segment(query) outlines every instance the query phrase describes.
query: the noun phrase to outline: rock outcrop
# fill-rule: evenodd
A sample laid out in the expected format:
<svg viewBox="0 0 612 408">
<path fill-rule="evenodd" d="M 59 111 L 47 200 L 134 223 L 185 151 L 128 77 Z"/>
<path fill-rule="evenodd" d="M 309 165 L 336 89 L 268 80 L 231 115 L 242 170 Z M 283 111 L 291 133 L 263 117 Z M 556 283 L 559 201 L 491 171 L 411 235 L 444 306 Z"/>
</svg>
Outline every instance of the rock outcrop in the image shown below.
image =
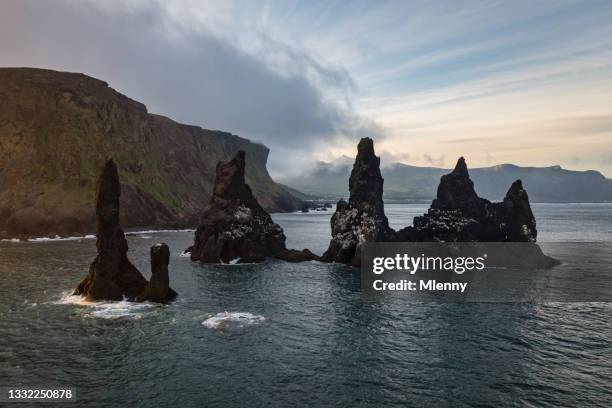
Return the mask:
<svg viewBox="0 0 612 408">
<path fill-rule="evenodd" d="M 273 181 L 266 168 L 269 151 L 267 147 L 232 134 L 178 123 L 166 117 L 148 113 L 146 106 L 115 91 L 106 82 L 81 74 L 29 68 L 0 68 L 0 186 L 0 238 L 26 238 L 46 236 L 77 236 L 95 232 L 95 211 L 92 202 L 100 169 L 108 157 L 122 158 L 117 164 L 122 175 L 121 216 L 124 228 L 192 228 L 197 225 L 202 208 L 212 195 L 216 163 L 221 160 L 230 160 L 240 150 L 244 150 L 248 159 L 247 180 L 260 204 L 268 211 L 295 211 L 301 207 L 301 200 Z"/>
<path fill-rule="evenodd" d="M 442 177 L 435 197 L 427 214 L 414 218 L 414 227 L 407 227 L 397 232 L 396 239 L 400 241 L 446 241 L 509 242 L 535 242 L 537 237 L 536 221 L 531 210 L 527 193 L 523 188 L 520 180 L 515 181 L 509 189 L 503 202 L 494 203 L 479 197 L 474 189 L 474 185 L 470 177 L 465 160 L 461 156 L 452 172 Z"/>
<path fill-rule="evenodd" d="M 137 296 L 136 301 L 141 302 L 148 301 L 160 303 L 167 303 L 172 301 L 177 297 L 177 293 L 169 287 L 169 274 L 168 269 L 170 252 L 168 246 L 164 243 L 159 243 L 151 247 L 150 253 L 151 259 L 151 269 L 152 275 L 150 280 L 141 294 Z"/>
<path fill-rule="evenodd" d="M 100 300 L 121 300 L 125 297 L 131 300 L 135 299 L 145 288 L 147 281 L 131 262 L 127 258 L 128 245 L 123 231 L 120 224 L 120 208 L 119 203 L 121 190 L 116 165 L 112 159 L 105 164 L 98 182 L 95 208 L 97 225 L 97 256 L 90 266 L 89 273 L 75 289 L 74 294 L 82 296 L 91 301 Z"/>
<path fill-rule="evenodd" d="M 322 261 L 346 263 L 358 266 L 361 261 L 361 246 L 367 242 L 392 241 L 394 236 L 394 231 L 390 228 L 384 212 L 383 193 L 383 180 L 380 170 L 380 158 L 375 155 L 373 140 L 369 138 L 362 138 L 358 145 L 358 151 L 349 180 L 350 197 L 348 202 L 341 200 L 337 204 L 335 212 L 331 219 L 332 238 L 328 248 L 322 257 Z"/>
<path fill-rule="evenodd" d="M 245 180 L 245 152 L 240 150 L 234 159 L 225 162 L 221 161 L 217 164 L 213 196 L 203 212 L 199 226 L 196 231 L 194 244 L 191 250 L 191 259 L 202 263 L 233 262 L 247 263 L 263 261 L 267 257 L 275 257 L 291 261 L 304 261 L 318 258 L 309 251 L 287 250 L 285 244 L 286 238 L 282 229 L 259 204 Z"/>
</svg>

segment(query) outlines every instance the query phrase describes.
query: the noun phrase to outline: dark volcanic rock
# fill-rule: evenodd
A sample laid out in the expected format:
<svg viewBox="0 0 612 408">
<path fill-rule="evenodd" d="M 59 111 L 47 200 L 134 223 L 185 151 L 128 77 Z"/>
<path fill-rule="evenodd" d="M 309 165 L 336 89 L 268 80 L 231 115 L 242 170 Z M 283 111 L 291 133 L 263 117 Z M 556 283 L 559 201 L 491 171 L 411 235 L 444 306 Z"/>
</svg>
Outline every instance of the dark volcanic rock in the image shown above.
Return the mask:
<svg viewBox="0 0 612 408">
<path fill-rule="evenodd" d="M 150 282 L 146 286 L 142 293 L 135 300 L 139 302 L 150 301 L 160 303 L 167 303 L 173 300 L 177 297 L 177 293 L 169 287 L 169 276 L 168 269 L 170 252 L 168 246 L 164 243 L 159 243 L 151 247 L 150 253 L 151 255 L 151 268 L 152 274 Z"/>
<path fill-rule="evenodd" d="M 224 162 L 218 162 L 216 170 L 216 177 L 212 199 L 203 212 L 199 226 L 195 234 L 195 242 L 191 252 L 191 259 L 205 263 L 228 262 L 237 260 L 242 263 L 255 262 L 261 262 L 268 256 L 275 256 L 303 260 L 316 259 L 316 256 L 311 257 L 304 252 L 297 251 L 293 252 L 287 250 L 285 246 L 286 238 L 281 227 L 273 221 L 269 214 L 259 205 L 245 181 L 245 153 L 240 150 L 234 159 Z"/>
<path fill-rule="evenodd" d="M 469 175 L 466 163 L 464 158 L 460 157 L 453 171 L 446 175 L 442 176 L 437 192 L 437 196 L 433 201 L 431 205 L 431 209 L 444 210 L 461 210 L 464 215 L 478 217 L 485 211 L 486 201 L 478 197 L 474 189 L 474 185 Z"/>
<path fill-rule="evenodd" d="M 293 249 L 286 249 L 275 254 L 276 258 L 289 262 L 301 262 L 314 260 L 318 260 L 321 258 L 313 253 L 308 249 L 304 249 L 300 251 Z"/>
<path fill-rule="evenodd" d="M 127 257 L 128 245 L 123 231 L 120 225 L 119 214 L 120 185 L 116 166 L 112 159 L 105 164 L 98 182 L 96 204 L 97 236 L 97 256 L 90 267 L 89 273 L 77 287 L 74 292 L 75 295 L 82 295 L 88 300 L 121 300 L 125 297 L 132 300 L 144 290 L 147 281 L 141 274 L 130 262 Z"/>
<path fill-rule="evenodd" d="M 408 227 L 398 231 L 396 239 L 402 241 L 467 241 L 490 242 L 535 242 L 537 237 L 536 222 L 530 207 L 527 193 L 523 188 L 520 180 L 515 181 L 510 188 L 503 202 L 494 203 L 479 197 L 476 193 L 464 159 L 460 158 L 454 170 L 449 174 L 442 176 L 436 197 L 433 201 L 428 213 L 414 219 L 414 227 Z"/>
<path fill-rule="evenodd" d="M 511 186 L 506 195 L 502 204 L 504 209 L 500 212 L 505 216 L 504 223 L 507 241 L 518 242 L 535 242 L 537 237 L 536 221 L 531 209 L 527 193 L 523 188 L 521 180 L 517 180 Z"/>
<path fill-rule="evenodd" d="M 321 259 L 328 262 L 340 262 L 358 266 L 361 261 L 361 246 L 366 242 L 391 241 L 395 232 L 390 228 L 384 212 L 384 205 L 382 197 L 384 181 L 380 171 L 380 158 L 375 155 L 373 141 L 369 138 L 364 138 L 359 141 L 357 155 L 349 181 L 349 188 L 350 194 L 349 201 L 340 200 L 337 205 L 336 210 L 331 220 L 332 238 L 327 250 Z"/>
</svg>

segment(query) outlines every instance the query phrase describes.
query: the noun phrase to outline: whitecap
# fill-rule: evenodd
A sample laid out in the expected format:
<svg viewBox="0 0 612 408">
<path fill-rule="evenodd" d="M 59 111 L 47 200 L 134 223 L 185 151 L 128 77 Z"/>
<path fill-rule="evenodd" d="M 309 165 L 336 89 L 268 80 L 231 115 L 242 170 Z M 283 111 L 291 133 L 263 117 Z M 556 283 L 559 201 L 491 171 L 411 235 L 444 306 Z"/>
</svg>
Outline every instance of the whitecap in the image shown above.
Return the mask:
<svg viewBox="0 0 612 408">
<path fill-rule="evenodd" d="M 141 303 L 130 302 L 126 300 L 118 301 L 89 301 L 78 295 L 72 295 L 66 292 L 59 300 L 52 303 L 74 305 L 85 307 L 83 316 L 88 317 L 110 319 L 126 318 L 133 319 L 139 319 L 143 317 L 144 312 L 154 307 L 154 304 L 145 302 Z"/>
<path fill-rule="evenodd" d="M 256 324 L 266 319 L 262 316 L 253 314 L 246 312 L 222 312 L 210 317 L 201 323 L 202 325 L 211 329 L 222 329 L 234 327 L 243 327 L 247 325 Z"/>
<path fill-rule="evenodd" d="M 70 241 L 86 239 L 94 239 L 96 235 L 75 236 L 63 237 L 59 237 L 61 236 L 57 235 L 54 237 L 44 237 L 32 238 L 28 239 L 28 242 L 41 242 L 64 241 Z"/>
</svg>

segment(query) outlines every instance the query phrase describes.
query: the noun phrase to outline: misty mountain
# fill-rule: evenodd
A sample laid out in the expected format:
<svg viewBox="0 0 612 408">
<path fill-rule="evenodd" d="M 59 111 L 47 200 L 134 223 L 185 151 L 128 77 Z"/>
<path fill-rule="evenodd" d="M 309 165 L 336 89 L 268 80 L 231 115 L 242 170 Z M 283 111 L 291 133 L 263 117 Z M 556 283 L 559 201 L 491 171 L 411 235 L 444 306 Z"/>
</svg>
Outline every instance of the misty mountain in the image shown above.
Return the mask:
<svg viewBox="0 0 612 408">
<path fill-rule="evenodd" d="M 503 164 L 495 166 L 469 169 L 470 175 L 474 182 L 477 193 L 481 196 L 491 200 L 499 200 L 503 198 L 509 185 L 517 179 L 521 179 L 530 196 L 531 202 L 612 202 L 612 180 L 606 178 L 597 171 L 576 171 L 564 169 L 559 166 L 543 167 L 522 167 L 511 164 Z M 400 163 L 395 163 L 381 169 L 386 184 L 384 194 L 387 202 L 416 202 L 429 201 L 435 196 L 440 177 L 451 170 L 442 168 L 413 166 Z M 352 166 L 352 160 L 341 158 L 333 163 L 317 162 L 311 170 L 299 177 L 282 180 L 283 183 L 311 196 L 332 199 L 348 196 L 348 180 Z"/>
</svg>

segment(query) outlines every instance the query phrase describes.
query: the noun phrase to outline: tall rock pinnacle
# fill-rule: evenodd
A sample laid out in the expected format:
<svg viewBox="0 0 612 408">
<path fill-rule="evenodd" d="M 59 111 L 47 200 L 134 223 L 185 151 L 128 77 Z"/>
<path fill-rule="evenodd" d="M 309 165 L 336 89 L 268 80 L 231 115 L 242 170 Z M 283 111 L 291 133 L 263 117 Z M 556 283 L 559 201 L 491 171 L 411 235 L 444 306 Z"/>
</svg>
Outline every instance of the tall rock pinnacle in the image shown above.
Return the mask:
<svg viewBox="0 0 612 408">
<path fill-rule="evenodd" d="M 328 248 L 322 258 L 325 261 L 346 263 L 358 266 L 361 261 L 361 248 L 364 243 L 392 240 L 394 232 L 389 226 L 387 218 L 384 213 L 383 192 L 383 180 L 380 170 L 380 158 L 375 155 L 373 139 L 363 137 L 358 144 L 358 151 L 349 181 L 349 187 L 350 195 L 348 203 L 342 199 L 338 202 L 336 210 L 331 220 L 332 238 Z"/>
<path fill-rule="evenodd" d="M 90 266 L 89 273 L 77 287 L 74 292 L 75 295 L 81 295 L 90 300 L 121 300 L 125 297 L 131 300 L 141 293 L 147 283 L 146 280 L 127 258 L 128 245 L 119 221 L 119 200 L 121 192 L 117 169 L 114 162 L 111 158 L 105 165 L 98 182 L 96 200 L 97 242 L 97 256 Z"/>
</svg>

